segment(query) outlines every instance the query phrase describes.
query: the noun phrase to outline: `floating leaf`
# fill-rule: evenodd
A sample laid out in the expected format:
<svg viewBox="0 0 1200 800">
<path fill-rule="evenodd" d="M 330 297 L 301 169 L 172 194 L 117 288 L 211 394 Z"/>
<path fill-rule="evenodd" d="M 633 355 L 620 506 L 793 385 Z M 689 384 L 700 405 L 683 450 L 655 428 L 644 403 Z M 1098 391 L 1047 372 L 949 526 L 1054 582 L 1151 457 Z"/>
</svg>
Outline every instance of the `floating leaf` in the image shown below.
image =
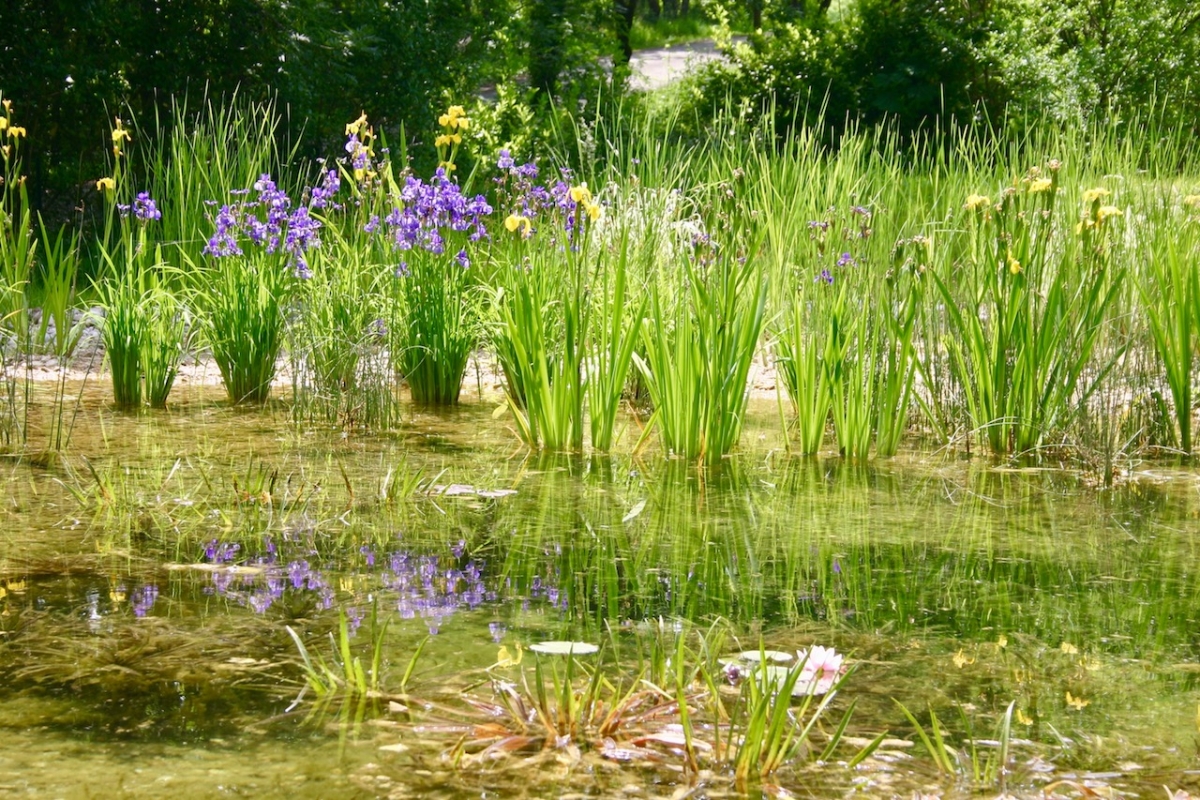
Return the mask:
<svg viewBox="0 0 1200 800">
<path fill-rule="evenodd" d="M 465 484 L 458 484 L 442 485 L 434 485 L 429 491 L 430 495 L 448 497 L 465 496 L 475 496 L 483 498 L 492 499 L 518 494 L 516 490 L 510 489 L 481 489 L 473 485 Z"/>
<path fill-rule="evenodd" d="M 737 655 L 739 659 L 748 662 L 758 663 L 765 658 L 768 662 L 783 663 L 789 663 L 794 660 L 794 655 L 789 652 L 769 650 L 761 651 L 759 650 L 743 651 Z"/>
<path fill-rule="evenodd" d="M 816 696 L 824 695 L 830 691 L 837 680 L 837 675 L 833 673 L 802 673 L 794 683 L 791 694 L 795 697 Z M 787 667 L 768 664 L 764 667 L 769 684 L 774 687 L 782 687 L 794 669 Z"/>
<path fill-rule="evenodd" d="M 540 654 L 559 655 L 586 655 L 598 652 L 599 648 L 594 644 L 582 642 L 558 641 L 549 641 L 530 645 L 529 649 Z"/>
</svg>

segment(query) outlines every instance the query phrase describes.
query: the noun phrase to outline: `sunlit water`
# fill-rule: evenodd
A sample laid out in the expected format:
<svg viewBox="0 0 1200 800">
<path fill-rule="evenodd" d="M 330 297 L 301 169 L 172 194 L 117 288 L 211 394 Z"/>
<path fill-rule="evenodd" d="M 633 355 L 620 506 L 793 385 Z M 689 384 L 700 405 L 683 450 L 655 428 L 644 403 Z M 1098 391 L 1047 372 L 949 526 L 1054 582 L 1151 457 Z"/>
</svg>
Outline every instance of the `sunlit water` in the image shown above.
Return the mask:
<svg viewBox="0 0 1200 800">
<path fill-rule="evenodd" d="M 1144 463 L 1113 490 L 1097 491 L 1088 477 L 1062 470 L 1018 469 L 937 452 L 856 466 L 836 458 L 798 459 L 784 452 L 772 403 L 760 408 L 737 459 L 708 471 L 665 460 L 651 448 L 631 457 L 636 423 L 614 457 L 529 456 L 486 404 L 441 414 L 411 413 L 403 430 L 383 438 L 291 424 L 285 409 L 233 410 L 198 390 L 170 413 L 118 414 L 88 390 L 64 457 L 8 458 L 0 555 L 0 796 L 370 797 L 673 796 L 692 784 L 698 797 L 737 793 L 720 769 L 689 778 L 679 748 L 658 747 L 655 761 L 605 758 L 600 740 L 479 758 L 470 744 L 488 715 L 463 700 L 494 701 L 493 679 L 530 681 L 534 642 L 563 639 L 600 643 L 603 669 L 631 680 L 654 643 L 721 635 L 725 651 L 836 646 L 854 667 L 834 702 L 832 724 L 857 699 L 843 744 L 826 765 L 800 759 L 776 773 L 777 791 L 823 796 L 997 793 L 1001 785 L 938 772 L 895 700 L 929 726 L 932 708 L 969 773 L 968 726 L 984 760 L 1004 711 L 1013 703 L 1011 766 L 1002 789 L 1027 797 L 1058 781 L 1061 794 L 1079 794 L 1075 784 L 1142 796 L 1199 786 L 1200 688 L 1199 472 Z M 335 638 L 344 618 L 355 655 L 370 666 L 372 641 L 382 641 L 379 698 L 319 703 L 306 683 L 295 631 L 312 657 L 336 666 Z M 886 729 L 889 742 L 853 770 L 845 765 L 861 745 Z M 404 696 L 399 691 L 410 657 L 425 641 Z M 31 439 L 46 435 L 51 420 L 39 419 Z M 522 652 L 520 666 L 495 666 Z"/>
</svg>

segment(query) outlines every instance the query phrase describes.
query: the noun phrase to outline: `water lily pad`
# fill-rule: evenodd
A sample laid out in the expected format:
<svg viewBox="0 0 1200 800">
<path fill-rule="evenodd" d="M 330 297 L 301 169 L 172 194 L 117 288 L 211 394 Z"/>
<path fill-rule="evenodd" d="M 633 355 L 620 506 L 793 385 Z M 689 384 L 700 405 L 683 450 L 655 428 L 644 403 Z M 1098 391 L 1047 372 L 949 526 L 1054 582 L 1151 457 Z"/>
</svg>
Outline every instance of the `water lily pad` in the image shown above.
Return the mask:
<svg viewBox="0 0 1200 800">
<path fill-rule="evenodd" d="M 830 691 L 837 680 L 836 676 L 829 674 L 816 673 L 814 674 L 802 674 L 793 685 L 791 693 L 793 697 L 818 696 L 826 694 Z M 767 679 L 772 686 L 781 688 L 794 668 L 778 666 L 768 664 L 763 667 L 766 671 Z"/>
<path fill-rule="evenodd" d="M 518 494 L 515 489 L 482 489 L 473 485 L 465 484 L 458 484 L 442 485 L 433 485 L 428 494 L 445 497 L 468 496 L 495 499 Z"/>
<path fill-rule="evenodd" d="M 790 663 L 795 658 L 794 654 L 790 652 L 770 650 L 761 651 L 759 650 L 743 651 L 737 655 L 739 660 L 757 663 L 765 658 L 768 662 L 783 663 Z"/>
<path fill-rule="evenodd" d="M 599 650 L 598 646 L 590 643 L 563 641 L 549 641 L 534 644 L 529 647 L 531 651 L 543 654 L 556 655 L 583 655 L 594 654 Z"/>
</svg>

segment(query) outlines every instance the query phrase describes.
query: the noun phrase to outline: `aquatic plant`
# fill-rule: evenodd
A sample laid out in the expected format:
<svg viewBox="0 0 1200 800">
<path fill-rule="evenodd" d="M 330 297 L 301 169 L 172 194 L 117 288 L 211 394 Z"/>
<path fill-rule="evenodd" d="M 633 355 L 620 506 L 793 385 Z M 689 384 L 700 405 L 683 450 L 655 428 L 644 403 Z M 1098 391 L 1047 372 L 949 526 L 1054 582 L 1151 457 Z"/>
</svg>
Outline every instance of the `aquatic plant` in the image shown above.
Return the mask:
<svg viewBox="0 0 1200 800">
<path fill-rule="evenodd" d="M 942 267 L 930 273 L 945 303 L 951 336 L 948 341 L 973 427 L 984 435 L 993 453 L 1026 452 L 1040 445 L 1046 432 L 1063 426 L 1078 400 L 1077 389 L 1086 397 L 1108 366 L 1102 362 L 1089 377 L 1088 367 L 1108 313 L 1118 295 L 1124 275 L 1107 267 L 1114 249 L 1120 247 L 1120 211 L 1100 204 L 1108 189 L 1090 189 L 1082 193 L 1084 209 L 1081 221 L 1063 231 L 1058 199 L 1061 167 L 1057 161 L 1029 170 L 1018 185 L 1005 188 L 996 202 L 983 195 L 970 195 L 962 206 L 969 232 L 969 260 L 952 274 Z M 1117 354 L 1105 354 L 1109 364 Z"/>
<path fill-rule="evenodd" d="M 1197 333 L 1200 329 L 1200 275 L 1195 267 L 1200 239 L 1196 236 L 1197 224 L 1188 224 L 1185 207 L 1175 209 L 1175 198 L 1170 193 L 1156 197 L 1149 193 L 1142 198 L 1148 216 L 1138 224 L 1141 235 L 1148 238 L 1153 257 L 1147 260 L 1145 279 L 1136 282 L 1138 296 L 1144 309 L 1154 351 L 1163 369 L 1163 374 L 1172 399 L 1178 447 L 1186 456 L 1193 452 L 1193 367 Z"/>
<path fill-rule="evenodd" d="M 925 729 L 909 709 L 899 702 L 895 701 L 905 717 L 913 727 L 918 738 L 939 772 L 948 775 L 960 775 L 969 780 L 978 788 L 997 788 L 1002 792 L 1006 791 L 1010 767 L 1012 740 L 1012 722 L 1016 701 L 1010 702 L 998 721 L 995 740 L 996 748 L 983 758 L 969 722 L 960 708 L 965 730 L 965 749 L 957 750 L 946 743 L 946 731 L 933 709 L 929 710 L 929 732 Z"/>
<path fill-rule="evenodd" d="M 29 337 L 29 314 L 28 295 L 29 285 L 36 263 L 37 241 L 34 236 L 31 211 L 23 168 L 21 153 L 26 141 L 26 129 L 18 124 L 11 99 L 4 98 L 0 119 L 0 157 L 2 161 L 0 191 L 0 328 L 22 347 L 27 346 Z"/>
<path fill-rule="evenodd" d="M 353 634 L 346 612 L 339 611 L 336 639 L 332 631 L 329 635 L 332 654 L 328 662 L 321 656 L 312 655 L 299 634 L 290 625 L 285 628 L 294 642 L 302 659 L 307 685 L 323 704 L 339 696 L 348 700 L 362 699 L 379 694 L 385 639 L 390 620 L 379 623 L 374 606 L 370 617 L 370 664 L 365 668 L 360 657 L 353 654 L 351 640 Z M 404 693 L 427 640 L 425 638 L 414 650 L 399 683 L 399 692 Z"/>
<path fill-rule="evenodd" d="M 207 344 L 220 371 L 230 400 L 236 403 L 260 403 L 268 399 L 282 346 L 288 305 L 298 282 L 310 277 L 307 250 L 320 246 L 319 232 L 323 224 L 310 212 L 311 204 L 294 207 L 288 195 L 276 186 L 270 175 L 264 174 L 253 184 L 254 200 L 235 200 L 222 204 L 213 221 L 215 229 L 203 253 L 212 260 L 212 266 L 202 272 L 197 294 L 203 340 Z M 250 194 L 250 189 L 231 191 L 235 198 Z"/>
<path fill-rule="evenodd" d="M 498 268 L 492 302 L 497 318 L 491 338 L 505 376 L 508 409 L 517 423 L 518 434 L 530 447 L 581 450 L 584 437 L 585 363 L 588 359 L 593 311 L 590 266 L 595 222 L 600 216 L 600 207 L 585 184 L 571 186 L 563 179 L 547 187 L 532 184 L 537 168 L 530 164 L 509 168 L 514 184 L 506 201 L 513 210 L 505 223 L 511 242 L 505 262 Z"/>
<path fill-rule="evenodd" d="M 655 409 L 646 430 L 657 428 L 667 453 L 690 460 L 719 461 L 736 446 L 744 422 L 748 391 L 748 374 L 763 330 L 768 284 L 756 264 L 760 242 L 749 238 L 738 225 L 716 231 L 701 230 L 693 235 L 690 252 L 681 259 L 668 286 L 651 285 L 650 314 L 643 331 L 643 353 L 634 356 Z M 733 210 L 729 213 L 736 218 L 743 211 Z"/>
<path fill-rule="evenodd" d="M 96 286 L 104 311 L 103 338 L 112 376 L 114 399 L 119 407 L 136 408 L 146 397 L 154 408 L 165 407 L 182 359 L 186 352 L 192 328 L 182 301 L 167 285 L 178 271 L 163 262 L 163 250 L 157 235 L 150 236 L 149 226 L 161 219 L 161 213 L 147 193 L 142 192 L 128 205 L 117 205 L 120 218 L 120 239 L 115 256 L 102 246 L 100 250 L 106 269 L 98 278 Z"/>
</svg>

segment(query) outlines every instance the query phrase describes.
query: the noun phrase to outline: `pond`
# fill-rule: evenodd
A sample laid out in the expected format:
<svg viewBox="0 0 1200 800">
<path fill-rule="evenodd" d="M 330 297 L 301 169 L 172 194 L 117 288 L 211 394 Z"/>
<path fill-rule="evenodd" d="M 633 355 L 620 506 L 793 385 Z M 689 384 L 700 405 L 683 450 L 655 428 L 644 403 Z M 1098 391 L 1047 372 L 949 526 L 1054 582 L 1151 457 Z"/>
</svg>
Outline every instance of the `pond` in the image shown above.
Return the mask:
<svg viewBox="0 0 1200 800">
<path fill-rule="evenodd" d="M 0 558 L 0 795 L 67 797 L 484 797 L 965 796 L 980 793 L 1149 796 L 1200 791 L 1200 559 L 1200 472 L 1168 463 L 1139 464 L 1108 490 L 1084 472 L 1017 465 L 940 450 L 866 462 L 791 456 L 784 449 L 774 401 L 757 400 L 737 457 L 705 469 L 633 449 L 637 422 L 629 419 L 619 456 L 531 456 L 485 402 L 433 414 L 410 410 L 400 431 L 382 437 L 294 426 L 284 406 L 248 411 L 227 407 L 215 391 L 193 386 L 168 412 L 128 414 L 111 410 L 104 388 L 89 388 L 64 406 L 74 425 L 64 454 L 6 459 Z M 818 644 L 846 655 L 836 692 L 781 700 L 739 651 L 815 652 Z M 765 690 L 767 712 L 812 728 L 790 741 L 779 764 L 738 780 L 736 744 L 746 744 L 752 696 Z M 596 643 L 595 655 L 539 655 L 529 648 L 551 640 Z M 50 430 L 49 415 L 29 430 Z"/>
</svg>

